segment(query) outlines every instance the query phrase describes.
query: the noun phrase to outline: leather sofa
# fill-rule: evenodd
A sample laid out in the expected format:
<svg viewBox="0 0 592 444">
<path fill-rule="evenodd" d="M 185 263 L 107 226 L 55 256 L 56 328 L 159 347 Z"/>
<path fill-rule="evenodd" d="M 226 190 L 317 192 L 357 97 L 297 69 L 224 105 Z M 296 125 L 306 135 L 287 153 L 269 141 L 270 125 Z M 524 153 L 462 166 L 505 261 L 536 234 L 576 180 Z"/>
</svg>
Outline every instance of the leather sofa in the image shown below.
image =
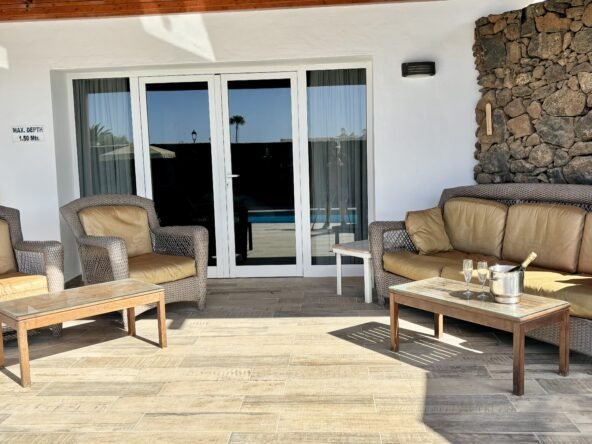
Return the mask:
<svg viewBox="0 0 592 444">
<path fill-rule="evenodd" d="M 384 304 L 390 285 L 434 277 L 441 277 L 463 281 L 462 259 L 484 260 L 491 264 L 518 264 L 533 250 L 539 255 L 525 274 L 525 292 L 568 301 L 571 305 L 572 349 L 592 355 L 592 186 L 572 185 L 519 184 L 469 186 L 443 190 L 439 205 L 452 250 L 419 255 L 403 222 L 375 222 L 370 225 L 370 242 L 379 302 Z M 553 327 L 533 331 L 532 336 L 555 344 L 558 339 L 558 329 Z"/>
</svg>

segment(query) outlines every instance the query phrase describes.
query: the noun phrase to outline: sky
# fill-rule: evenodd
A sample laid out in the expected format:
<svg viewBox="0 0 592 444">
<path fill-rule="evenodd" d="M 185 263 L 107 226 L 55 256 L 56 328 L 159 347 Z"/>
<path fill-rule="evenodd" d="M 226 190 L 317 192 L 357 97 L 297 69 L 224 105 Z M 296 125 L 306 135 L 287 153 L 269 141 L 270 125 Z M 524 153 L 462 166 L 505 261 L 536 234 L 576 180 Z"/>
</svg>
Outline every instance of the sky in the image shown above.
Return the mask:
<svg viewBox="0 0 592 444">
<path fill-rule="evenodd" d="M 192 143 L 192 130 L 197 131 L 197 143 L 209 142 L 210 135 L 210 125 L 208 95 L 208 90 L 192 90 L 190 91 L 147 91 L 147 97 L 149 136 L 151 144 L 182 143 Z M 271 88 L 267 89 L 229 89 L 229 115 L 242 115 L 246 123 L 239 128 L 239 142 L 271 142 L 292 138 L 291 97 L 289 88 Z M 347 133 L 361 134 L 366 127 L 366 87 L 362 85 L 309 87 L 307 91 L 309 118 L 309 138 L 321 138 L 338 136 L 344 127 Z M 116 93 L 92 94 L 89 98 L 89 119 L 92 125 L 98 123 L 111 130 L 114 135 L 126 135 L 132 141 L 130 98 L 129 92 Z M 232 142 L 235 142 L 235 128 L 233 124 L 230 133 Z"/>
</svg>

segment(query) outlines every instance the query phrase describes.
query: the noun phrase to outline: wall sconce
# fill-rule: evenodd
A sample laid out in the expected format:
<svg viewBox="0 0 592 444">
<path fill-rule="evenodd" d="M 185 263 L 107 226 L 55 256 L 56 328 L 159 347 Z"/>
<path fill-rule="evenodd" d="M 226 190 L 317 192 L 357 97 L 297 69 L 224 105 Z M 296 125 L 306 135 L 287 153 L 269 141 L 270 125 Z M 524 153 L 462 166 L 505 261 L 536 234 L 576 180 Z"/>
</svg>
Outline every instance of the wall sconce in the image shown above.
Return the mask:
<svg viewBox="0 0 592 444">
<path fill-rule="evenodd" d="M 436 66 L 435 62 L 428 61 L 426 62 L 418 62 L 402 63 L 402 76 L 406 77 L 415 76 L 413 77 L 420 76 L 424 77 L 427 76 L 434 76 L 436 73 Z"/>
</svg>

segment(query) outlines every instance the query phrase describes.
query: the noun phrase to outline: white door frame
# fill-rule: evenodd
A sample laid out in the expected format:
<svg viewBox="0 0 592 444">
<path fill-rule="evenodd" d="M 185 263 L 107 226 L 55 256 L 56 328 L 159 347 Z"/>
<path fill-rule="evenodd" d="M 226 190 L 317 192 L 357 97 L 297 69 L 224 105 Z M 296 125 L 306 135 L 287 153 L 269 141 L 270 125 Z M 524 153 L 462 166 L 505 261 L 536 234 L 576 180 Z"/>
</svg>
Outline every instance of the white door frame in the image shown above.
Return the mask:
<svg viewBox="0 0 592 444">
<path fill-rule="evenodd" d="M 150 84 L 200 82 L 208 84 L 208 92 L 212 170 L 214 201 L 214 214 L 216 233 L 216 254 L 217 266 L 208 266 L 208 277 L 221 277 L 228 276 L 228 262 L 225 231 L 227 231 L 225 214 L 226 210 L 224 203 L 224 183 L 221 179 L 224 171 L 224 158 L 219 148 L 222 144 L 219 111 L 219 88 L 215 75 L 170 75 L 172 76 L 138 77 L 137 89 L 140 99 L 139 108 L 141 127 L 141 144 L 136 145 L 135 159 L 142 159 L 142 167 L 144 183 L 143 185 L 145 197 L 152 199 L 152 181 L 149 148 L 150 144 L 149 139 L 148 114 L 146 92 L 146 85 Z"/>
<path fill-rule="evenodd" d="M 224 74 L 220 76 L 222 108 L 222 121 L 223 126 L 222 137 L 224 145 L 225 167 L 224 177 L 226 182 L 226 198 L 228 237 L 227 245 L 230 270 L 229 277 L 259 277 L 302 276 L 304 259 L 303 254 L 302 201 L 300 178 L 302 174 L 301 159 L 300 153 L 301 151 L 298 122 L 299 118 L 297 72 L 275 72 L 239 74 Z M 229 100 L 228 93 L 228 82 L 235 80 L 270 80 L 273 79 L 288 79 L 290 83 L 292 130 L 292 144 L 293 166 L 295 231 L 296 265 L 252 265 L 236 266 L 235 256 L 234 213 L 234 204 L 232 171 Z"/>
</svg>

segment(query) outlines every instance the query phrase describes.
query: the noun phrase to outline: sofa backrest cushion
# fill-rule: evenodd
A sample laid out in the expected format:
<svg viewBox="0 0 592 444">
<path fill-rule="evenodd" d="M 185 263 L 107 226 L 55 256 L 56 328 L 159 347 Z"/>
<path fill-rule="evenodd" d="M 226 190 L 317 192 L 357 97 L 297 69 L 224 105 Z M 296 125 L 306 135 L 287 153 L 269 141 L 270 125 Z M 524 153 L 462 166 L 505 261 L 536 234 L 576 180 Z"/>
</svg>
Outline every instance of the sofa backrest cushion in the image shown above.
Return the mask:
<svg viewBox="0 0 592 444">
<path fill-rule="evenodd" d="M 587 213 L 584 228 L 581 247 L 580 252 L 578 268 L 578 272 L 581 273 L 592 274 L 592 213 Z"/>
<path fill-rule="evenodd" d="M 111 236 L 120 238 L 124 240 L 126 244 L 128 256 L 132 257 L 153 252 L 147 212 L 143 208 L 135 206 L 115 206 L 102 206 L 85 208 L 78 213 L 82 225 L 87 235 L 106 237 Z"/>
<path fill-rule="evenodd" d="M 448 200 L 444 207 L 444 218 L 446 230 L 454 249 L 465 252 L 483 254 L 497 257 L 501 257 L 504 234 L 508 207 L 501 203 L 491 200 L 459 197 Z"/>
<path fill-rule="evenodd" d="M 4 220 L 0 218 L 0 274 L 3 274 L 17 271 L 16 263 L 13 249 L 11 241 L 9 227 L 8 223 Z"/>
<path fill-rule="evenodd" d="M 445 251 L 449 251 L 453 249 L 445 229 L 440 208 L 433 208 L 426 210 L 408 212 L 406 216 L 406 229 L 413 243 L 421 255 L 426 255 Z"/>
<path fill-rule="evenodd" d="M 573 273 L 577 270 L 586 212 L 582 209 L 573 206 L 546 204 L 517 204 L 509 208 L 503 247 L 503 259 L 515 262 L 522 262 L 532 250 L 539 255 L 532 265 Z"/>
</svg>

